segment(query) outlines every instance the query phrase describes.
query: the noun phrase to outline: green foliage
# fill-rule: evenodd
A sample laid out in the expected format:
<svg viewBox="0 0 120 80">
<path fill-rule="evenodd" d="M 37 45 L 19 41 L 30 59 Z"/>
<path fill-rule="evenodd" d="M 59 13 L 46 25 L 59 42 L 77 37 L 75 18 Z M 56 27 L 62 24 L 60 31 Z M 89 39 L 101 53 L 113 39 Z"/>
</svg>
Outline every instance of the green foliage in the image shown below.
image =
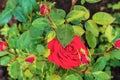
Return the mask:
<svg viewBox="0 0 120 80">
<path fill-rule="evenodd" d="M 2 47 L 6 49 L 4 51 L 0 51 L 0 65 L 8 67 L 7 68 L 9 77 L 8 80 L 110 80 L 112 77 L 111 71 L 111 67 L 120 67 L 120 49 L 116 49 L 114 44 L 116 40 L 120 38 L 120 13 L 116 13 L 112 14 L 104 12 L 96 12 L 96 13 L 92 15 L 90 10 L 87 9 L 84 5 L 84 3 L 96 3 L 102 0 L 80 0 L 80 1 L 82 5 L 75 5 L 72 11 L 71 9 L 70 12 L 66 14 L 65 10 L 55 8 L 55 3 L 52 3 L 45 0 L 44 2 L 40 0 L 8 0 L 5 8 L 0 14 L 0 36 L 4 36 L 0 39 L 0 43 L 2 40 L 7 42 L 9 46 L 7 47 Z M 65 54 L 60 52 L 65 52 L 65 47 L 70 44 L 73 39 L 75 35 L 79 36 L 84 43 L 89 52 L 90 59 L 89 60 L 89 64 L 87 65 L 81 63 L 79 66 L 71 69 L 64 69 L 48 60 L 50 53 L 51 55 L 50 49 L 48 49 L 48 46 L 52 47 L 53 46 L 47 44 L 54 39 L 58 39 L 60 43 L 63 47 L 64 49 L 61 51 L 60 50 L 58 55 L 56 54 L 58 56 L 62 54 L 64 56 Z M 50 9 L 50 14 L 43 16 L 39 13 L 39 8 L 41 4 L 47 5 Z M 34 59 L 33 63 L 29 63 L 29 60 L 27 63 L 26 59 L 30 55 L 34 55 Z M 119 2 L 116 4 L 108 6 L 114 10 L 119 9 Z M 18 22 L 10 25 L 8 24 L 13 16 L 15 20 Z M 72 51 L 74 56 L 74 49 L 70 47 L 69 49 Z M 58 48 L 57 44 L 53 47 Z M 67 59 L 69 55 L 64 57 Z M 0 45 L 0 50 L 1 48 L 1 43 Z M 78 59 L 82 59 L 82 56 L 81 58 Z"/>
</svg>

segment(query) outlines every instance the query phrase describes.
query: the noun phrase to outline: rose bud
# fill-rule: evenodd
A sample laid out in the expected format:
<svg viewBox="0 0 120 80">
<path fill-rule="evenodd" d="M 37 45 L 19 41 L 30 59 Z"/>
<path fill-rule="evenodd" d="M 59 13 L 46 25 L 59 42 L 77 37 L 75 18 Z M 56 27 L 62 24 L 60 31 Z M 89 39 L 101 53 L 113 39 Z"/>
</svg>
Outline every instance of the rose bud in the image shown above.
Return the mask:
<svg viewBox="0 0 120 80">
<path fill-rule="evenodd" d="M 4 41 L 0 42 L 0 51 L 3 51 L 7 49 L 8 47 L 8 46 L 7 42 L 2 42 Z"/>
<path fill-rule="evenodd" d="M 40 8 L 40 14 L 44 16 L 50 13 L 50 10 L 48 6 L 44 5 L 43 4 Z"/>
<path fill-rule="evenodd" d="M 25 60 L 27 62 L 32 64 L 33 63 L 34 63 L 36 57 L 32 54 L 28 56 Z"/>
<path fill-rule="evenodd" d="M 49 42 L 48 43 L 48 47 L 50 50 L 50 56 L 49 54 L 48 59 L 51 63 L 52 62 L 58 66 L 59 66 L 65 69 L 69 69 L 78 67 L 83 64 L 87 65 L 89 62 L 90 61 L 89 56 L 89 52 L 83 41 L 81 40 L 79 36 L 75 36 L 71 42 L 72 43 L 70 43 L 64 48 L 61 44 L 57 38 L 54 39 Z"/>
<path fill-rule="evenodd" d="M 114 44 L 115 48 L 120 49 L 120 39 L 116 40 Z"/>
</svg>

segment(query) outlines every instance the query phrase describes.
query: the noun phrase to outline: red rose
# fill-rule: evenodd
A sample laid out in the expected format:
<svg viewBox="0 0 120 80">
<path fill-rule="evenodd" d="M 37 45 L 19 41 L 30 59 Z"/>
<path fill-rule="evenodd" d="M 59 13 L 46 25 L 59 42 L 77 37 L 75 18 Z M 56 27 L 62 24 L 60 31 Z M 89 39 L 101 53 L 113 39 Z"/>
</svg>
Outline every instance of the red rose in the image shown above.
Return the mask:
<svg viewBox="0 0 120 80">
<path fill-rule="evenodd" d="M 115 45 L 114 43 L 115 48 L 116 48 L 120 49 L 120 39 L 116 40 Z"/>
<path fill-rule="evenodd" d="M 48 60 L 55 63 L 57 66 L 61 66 L 63 68 L 68 69 L 72 68 L 77 67 L 82 64 L 88 64 L 89 62 L 88 54 L 89 54 L 88 50 L 85 46 L 83 42 L 80 40 L 79 36 L 75 36 L 71 43 L 64 48 L 62 46 L 58 40 L 59 39 L 55 39 L 51 40 L 48 44 L 48 48 L 50 49 L 50 55 L 48 56 Z"/>
<path fill-rule="evenodd" d="M 27 62 L 32 64 L 35 60 L 35 56 L 32 54 L 28 56 L 25 60 Z"/>
<path fill-rule="evenodd" d="M 0 42 L 0 51 L 4 51 L 7 47 L 8 49 L 8 45 L 7 42 Z"/>
<path fill-rule="evenodd" d="M 40 14 L 44 16 L 45 16 L 45 15 L 50 13 L 50 11 L 49 7 L 45 6 L 47 5 L 42 5 L 40 8 Z"/>
</svg>

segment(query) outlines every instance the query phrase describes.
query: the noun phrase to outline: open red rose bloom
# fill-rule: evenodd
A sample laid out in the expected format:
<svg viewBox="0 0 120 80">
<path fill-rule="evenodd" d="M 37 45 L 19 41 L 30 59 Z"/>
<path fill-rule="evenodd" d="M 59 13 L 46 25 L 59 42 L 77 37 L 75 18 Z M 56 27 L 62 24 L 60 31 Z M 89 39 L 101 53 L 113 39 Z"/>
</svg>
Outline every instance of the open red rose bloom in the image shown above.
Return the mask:
<svg viewBox="0 0 120 80">
<path fill-rule="evenodd" d="M 7 47 L 8 49 L 8 45 L 7 42 L 2 42 L 4 41 L 0 42 L 0 51 L 4 51 Z"/>
<path fill-rule="evenodd" d="M 82 64 L 87 64 L 89 63 L 89 59 L 88 54 L 89 54 L 88 50 L 85 46 L 83 42 L 80 40 L 79 36 L 75 36 L 70 44 L 68 45 L 64 48 L 63 47 L 58 40 L 59 39 L 55 39 L 51 40 L 48 44 L 48 48 L 50 49 L 50 55 L 48 56 L 48 60 L 54 63 L 58 66 L 60 66 L 65 69 L 68 69 L 78 67 Z"/>
<path fill-rule="evenodd" d="M 116 40 L 115 45 L 114 43 L 115 48 L 116 48 L 120 49 L 120 39 Z"/>
</svg>

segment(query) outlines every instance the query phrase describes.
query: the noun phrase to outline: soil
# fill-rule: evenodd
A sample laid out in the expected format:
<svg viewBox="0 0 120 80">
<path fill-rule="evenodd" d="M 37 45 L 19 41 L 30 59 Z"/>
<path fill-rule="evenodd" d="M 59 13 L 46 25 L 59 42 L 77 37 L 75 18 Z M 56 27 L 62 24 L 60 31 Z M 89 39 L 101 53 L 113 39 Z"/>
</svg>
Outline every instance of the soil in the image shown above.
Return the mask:
<svg viewBox="0 0 120 80">
<path fill-rule="evenodd" d="M 108 3 L 112 3 L 113 4 L 118 2 L 120 0 L 101 0 L 100 2 L 93 4 L 86 3 L 84 4 L 87 9 L 89 9 L 91 15 L 92 15 L 96 12 L 100 11 L 104 11 L 112 14 L 115 12 L 120 12 L 120 10 L 116 10 L 108 9 L 107 6 Z M 56 2 L 56 7 L 62 9 L 64 9 L 66 12 L 67 14 L 69 12 L 72 4 L 73 3 L 69 2 L 73 0 L 48 0 L 50 1 L 54 2 L 52 1 Z M 120 67 L 115 67 L 117 68 L 112 68 L 111 70 L 113 77 L 113 79 L 111 80 L 120 80 Z M 7 71 L 6 67 L 0 66 L 0 80 L 7 80 L 8 74 L 7 76 Z M 1 13 L 3 9 L 4 11 L 5 5 L 7 0 L 0 0 L 0 13 Z M 80 4 L 80 1 L 79 3 L 80 0 L 77 0 L 79 1 L 75 4 Z M 1 35 L 0 37 L 1 39 Z"/>
</svg>

